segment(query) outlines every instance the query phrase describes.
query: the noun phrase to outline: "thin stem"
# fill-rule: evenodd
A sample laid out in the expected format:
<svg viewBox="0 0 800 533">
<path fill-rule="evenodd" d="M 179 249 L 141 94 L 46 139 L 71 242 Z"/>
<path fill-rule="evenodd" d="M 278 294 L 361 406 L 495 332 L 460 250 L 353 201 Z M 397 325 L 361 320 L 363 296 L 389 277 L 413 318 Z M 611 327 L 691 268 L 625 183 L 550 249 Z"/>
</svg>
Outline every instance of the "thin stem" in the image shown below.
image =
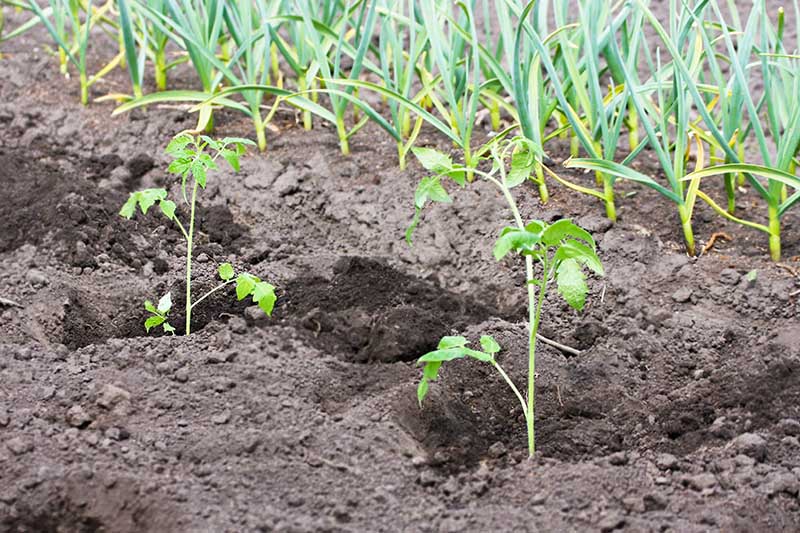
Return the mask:
<svg viewBox="0 0 800 533">
<path fill-rule="evenodd" d="M 775 262 L 780 261 L 781 257 L 781 224 L 777 206 L 771 205 L 769 207 L 769 231 L 770 229 L 769 245 L 771 257 Z"/>
<path fill-rule="evenodd" d="M 156 51 L 155 62 L 154 66 L 156 87 L 158 91 L 162 91 L 166 90 L 167 82 L 167 77 L 166 72 L 167 68 L 166 63 L 165 49 L 162 47 Z"/>
<path fill-rule="evenodd" d="M 732 215 L 735 215 L 736 211 L 736 183 L 737 177 L 734 173 L 729 173 L 724 176 L 724 183 L 727 202 L 727 212 Z"/>
<path fill-rule="evenodd" d="M 305 109 L 302 114 L 303 126 L 305 130 L 312 130 L 312 119 L 311 112 Z M 302 93 L 307 91 L 308 87 L 305 73 L 303 73 L 298 76 L 297 82 L 298 88 L 298 93 Z"/>
<path fill-rule="evenodd" d="M 188 242 L 189 238 L 189 235 L 177 217 L 176 215 L 174 218 L 173 216 L 173 221 L 175 222 L 179 229 L 182 233 L 184 237 Z"/>
<path fill-rule="evenodd" d="M 262 152 L 266 150 L 267 146 L 265 131 L 265 126 L 261 116 L 260 110 L 257 105 L 253 113 L 253 118 L 254 128 L 256 132 L 258 149 Z"/>
<path fill-rule="evenodd" d="M 349 155 L 350 151 L 347 131 L 344 122 L 343 117 L 337 117 L 336 126 L 340 144 L 340 150 L 343 155 Z"/>
<path fill-rule="evenodd" d="M 541 204 L 546 204 L 549 200 L 549 193 L 545 179 L 543 168 L 543 164 L 537 161 L 535 167 L 535 171 L 538 184 L 540 200 Z"/>
<path fill-rule="evenodd" d="M 86 73 L 82 71 L 79 76 L 81 96 L 80 95 L 81 102 L 84 106 L 88 104 L 88 87 L 89 87 Z"/>
<path fill-rule="evenodd" d="M 491 126 L 494 131 L 499 131 L 501 123 L 500 124 L 501 119 L 499 103 L 494 99 L 490 107 L 490 112 Z"/>
<path fill-rule="evenodd" d="M 546 292 L 549 266 L 546 255 L 542 258 L 542 268 L 543 272 L 540 282 L 540 289 L 537 302 L 535 287 L 530 281 L 534 280 L 533 271 L 533 258 L 526 255 L 526 272 L 528 292 L 529 308 L 529 358 L 528 381 L 528 414 L 527 418 L 528 438 L 529 457 L 533 458 L 535 451 L 535 363 L 536 335 L 538 331 L 544 299 Z"/>
<path fill-rule="evenodd" d="M 398 141 L 397 143 L 398 155 L 398 161 L 400 170 L 406 170 L 406 158 L 405 143 Z"/>
<path fill-rule="evenodd" d="M 628 107 L 628 116 L 629 138 L 629 146 L 631 152 L 638 148 L 640 141 L 639 135 L 638 118 L 638 113 L 632 99 L 631 101 L 630 99 Z"/>
<path fill-rule="evenodd" d="M 529 358 L 527 407 L 525 411 L 528 439 L 529 457 L 533 456 L 535 452 L 534 414 L 535 402 L 535 352 L 536 338 L 542 306 L 546 289 L 546 283 L 548 276 L 548 267 L 546 255 L 542 260 L 543 266 L 543 273 L 540 282 L 541 289 L 540 291 L 538 305 L 535 305 L 536 295 L 534 280 L 533 258 L 529 255 L 525 257 L 526 269 L 526 284 L 528 292 L 529 320 Z M 506 172 L 504 166 L 500 164 L 501 182 L 488 175 L 485 176 L 500 188 L 509 205 L 515 220 L 520 229 L 524 229 L 524 224 L 517 205 L 509 189 L 505 185 Z"/>
<path fill-rule="evenodd" d="M 678 206 L 679 214 L 683 231 L 687 254 L 692 257 L 695 256 L 695 242 L 693 232 L 692 221 L 690 211 L 686 206 Z"/>
<path fill-rule="evenodd" d="M 501 176 L 501 180 L 499 181 L 491 175 L 476 170 L 477 173 L 481 174 L 490 181 L 494 183 L 500 189 L 510 208 L 515 221 L 517 225 L 520 229 L 524 229 L 525 226 L 520 214 L 518 207 L 509 189 L 506 185 L 506 172 L 504 164 L 500 163 L 499 167 Z M 497 157 L 496 149 L 493 146 L 493 155 Z M 500 157 L 501 163 L 504 158 Z"/>
<path fill-rule="evenodd" d="M 617 218 L 614 196 L 613 182 L 612 177 L 602 174 L 601 177 L 604 189 L 604 199 L 607 218 L 613 222 L 616 222 Z"/>
<path fill-rule="evenodd" d="M 195 216 L 196 198 L 199 185 L 195 180 L 191 200 L 189 230 L 187 236 L 186 273 L 186 299 L 185 307 L 186 311 L 185 326 L 185 335 L 189 336 L 191 329 L 191 314 L 192 310 L 191 297 L 191 282 L 192 260 L 193 236 L 194 230 Z"/>
<path fill-rule="evenodd" d="M 59 56 L 60 70 L 62 74 L 66 75 L 68 72 L 68 58 L 66 52 L 64 48 L 59 47 Z"/>
<path fill-rule="evenodd" d="M 192 309 L 202 302 L 204 300 L 213 294 L 227 286 L 236 280 L 232 280 L 225 281 L 225 282 L 212 289 L 203 295 L 197 300 L 190 305 Z"/>
<path fill-rule="evenodd" d="M 528 416 L 528 412 L 526 402 L 524 398 L 518 389 L 510 378 L 497 361 L 493 360 L 491 362 L 512 390 L 518 399 L 521 405 L 524 415 L 527 421 Z"/>
</svg>

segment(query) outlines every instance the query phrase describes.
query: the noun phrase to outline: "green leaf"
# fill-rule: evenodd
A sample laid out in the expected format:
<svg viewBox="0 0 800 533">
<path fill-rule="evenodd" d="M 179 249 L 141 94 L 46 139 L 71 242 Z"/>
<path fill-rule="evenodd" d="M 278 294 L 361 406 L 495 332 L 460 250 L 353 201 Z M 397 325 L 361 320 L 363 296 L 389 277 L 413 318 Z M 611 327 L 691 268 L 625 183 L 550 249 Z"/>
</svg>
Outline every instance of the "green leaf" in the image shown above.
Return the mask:
<svg viewBox="0 0 800 533">
<path fill-rule="evenodd" d="M 171 155 L 178 153 L 182 151 L 190 144 L 194 143 L 194 139 L 193 136 L 187 133 L 180 133 L 172 139 L 165 149 L 165 153 Z"/>
<path fill-rule="evenodd" d="M 467 356 L 467 349 L 463 347 L 452 347 L 454 348 L 440 349 L 428 353 L 419 358 L 418 363 L 437 362 L 443 362 L 458 359 Z"/>
<path fill-rule="evenodd" d="M 118 214 L 127 219 L 131 219 L 135 213 L 135 209 L 137 204 L 138 198 L 135 193 L 131 193 L 128 199 L 122 207 Z"/>
<path fill-rule="evenodd" d="M 218 266 L 218 273 L 220 277 L 223 281 L 229 281 L 234 277 L 235 273 L 233 268 L 230 263 L 224 263 Z"/>
<path fill-rule="evenodd" d="M 175 328 L 171 326 L 168 322 L 164 322 L 162 326 L 165 333 L 169 333 L 173 335 L 175 335 Z"/>
<path fill-rule="evenodd" d="M 221 156 L 226 160 L 232 169 L 237 173 L 240 169 L 239 154 L 235 151 L 228 149 L 224 149 L 220 151 Z"/>
<path fill-rule="evenodd" d="M 583 309 L 588 289 L 582 268 L 576 259 L 567 259 L 561 262 L 556 274 L 558 291 L 570 306 L 579 311 Z"/>
<path fill-rule="evenodd" d="M 219 150 L 221 146 L 219 142 L 213 139 L 206 135 L 201 135 L 199 139 L 205 142 L 208 147 L 214 150 Z"/>
<path fill-rule="evenodd" d="M 541 234 L 517 228 L 505 228 L 496 243 L 493 252 L 494 257 L 498 261 L 502 259 L 512 250 L 523 252 L 531 252 L 535 250 L 541 239 Z"/>
<path fill-rule="evenodd" d="M 438 176 L 434 177 L 426 177 L 421 180 L 415 192 L 415 205 L 418 209 L 422 209 L 428 201 L 444 203 L 451 203 L 452 201 L 447 192 L 441 184 Z"/>
<path fill-rule="evenodd" d="M 422 378 L 419 383 L 417 389 L 417 393 L 418 403 L 421 408 L 423 401 L 427 394 L 429 390 L 429 379 Z"/>
<path fill-rule="evenodd" d="M 511 160 L 511 166 L 506 178 L 506 184 L 509 189 L 515 187 L 526 181 L 530 176 L 533 170 L 535 160 L 529 152 L 525 151 L 520 151 L 513 154 Z"/>
<path fill-rule="evenodd" d="M 473 358 L 483 362 L 489 362 L 493 361 L 493 356 L 487 353 L 475 350 L 469 349 L 465 349 L 465 355 Z"/>
<path fill-rule="evenodd" d="M 156 307 L 154 305 L 150 300 L 145 300 L 144 305 L 145 309 L 152 314 L 156 315 L 160 314 Z"/>
<path fill-rule="evenodd" d="M 555 261 L 562 261 L 568 259 L 574 259 L 578 261 L 589 268 L 598 275 L 604 275 L 604 270 L 599 258 L 594 250 L 583 243 L 575 240 L 568 240 L 558 248 L 554 257 Z"/>
<path fill-rule="evenodd" d="M 438 379 L 438 373 L 442 363 L 441 361 L 434 361 L 426 363 L 423 369 L 423 377 L 428 380 L 434 380 Z"/>
<path fill-rule="evenodd" d="M 541 234 L 543 233 L 547 226 L 547 224 L 540 220 L 532 220 L 525 226 L 525 230 L 532 233 Z"/>
<path fill-rule="evenodd" d="M 462 336 L 444 336 L 440 341 L 438 345 L 438 349 L 446 349 L 458 347 L 462 347 L 467 346 L 468 342 L 466 338 Z"/>
<path fill-rule="evenodd" d="M 683 198 L 671 190 L 661 185 L 650 177 L 620 164 L 613 162 L 600 159 L 569 159 L 562 165 L 567 168 L 579 168 L 601 172 L 620 178 L 627 179 L 644 185 L 654 190 L 679 205 L 684 203 Z"/>
<path fill-rule="evenodd" d="M 133 194 L 138 195 L 138 204 L 143 214 L 146 214 L 150 207 L 151 207 L 157 202 L 159 202 L 167 197 L 167 191 L 164 189 L 146 189 Z"/>
<path fill-rule="evenodd" d="M 243 154 L 246 150 L 245 146 L 248 145 L 254 146 L 257 144 L 250 139 L 246 138 L 238 137 L 225 137 L 218 142 L 223 146 L 231 145 L 235 146 L 239 154 Z"/>
<path fill-rule="evenodd" d="M 554 246 L 558 244 L 567 237 L 572 237 L 584 240 L 590 245 L 593 250 L 596 247 L 595 242 L 591 234 L 568 219 L 561 219 L 550 225 L 544 232 L 542 236 L 543 242 L 549 246 Z"/>
<path fill-rule="evenodd" d="M 437 174 L 442 174 L 447 172 L 452 169 L 453 166 L 452 159 L 447 155 L 434 149 L 421 147 L 412 147 L 412 152 L 416 157 L 424 168 Z"/>
<path fill-rule="evenodd" d="M 160 315 L 166 315 L 170 310 L 172 306 L 171 293 L 172 292 L 168 292 L 159 300 L 157 309 Z"/>
<path fill-rule="evenodd" d="M 130 219 L 135 213 L 135 206 L 139 206 L 143 214 L 146 214 L 149 209 L 157 202 L 163 201 L 167 196 L 167 191 L 164 189 L 148 189 L 131 193 L 128 199 L 120 210 L 119 214 L 124 217 Z"/>
<path fill-rule="evenodd" d="M 483 335 L 480 339 L 480 343 L 483 350 L 487 353 L 492 355 L 498 353 L 501 349 L 500 345 L 497 342 L 492 336 L 487 335 Z"/>
<path fill-rule="evenodd" d="M 250 295 L 256 285 L 260 280 L 248 273 L 242 273 L 237 277 L 236 286 L 237 299 L 241 300 Z"/>
<path fill-rule="evenodd" d="M 450 178 L 457 184 L 463 188 L 466 184 L 466 171 L 460 168 L 451 170 L 441 176 L 446 176 Z"/>
<path fill-rule="evenodd" d="M 257 303 L 261 309 L 267 316 L 271 316 L 277 298 L 275 294 L 274 286 L 265 282 L 258 282 L 253 289 L 253 301 Z"/>
<path fill-rule="evenodd" d="M 696 178 L 701 178 L 715 176 L 722 176 L 733 173 L 745 173 L 764 177 L 768 179 L 776 181 L 796 189 L 800 189 L 800 177 L 786 172 L 782 170 L 754 164 L 734 163 L 704 168 L 686 175 L 680 181 L 689 181 Z"/>
<path fill-rule="evenodd" d="M 755 282 L 757 279 L 758 275 L 758 271 L 756 269 L 749 271 L 745 276 L 746 280 L 751 283 Z"/>
<path fill-rule="evenodd" d="M 429 382 L 438 379 L 438 372 L 443 362 L 437 361 L 433 361 L 425 364 L 423 371 L 423 376 L 417 389 L 417 396 L 420 407 L 422 407 L 422 402 L 427 394 L 429 389 Z"/>
<path fill-rule="evenodd" d="M 175 216 L 176 204 L 170 200 L 162 200 L 159 205 L 162 212 L 168 219 L 173 220 Z"/>
<path fill-rule="evenodd" d="M 193 177 L 198 184 L 203 188 L 205 188 L 207 179 L 207 167 L 205 163 L 199 158 L 194 160 L 191 165 L 191 172 Z"/>
<path fill-rule="evenodd" d="M 149 333 L 152 328 L 160 325 L 164 323 L 166 319 L 162 316 L 157 315 L 153 315 L 146 319 L 144 325 L 147 333 Z"/>
<path fill-rule="evenodd" d="M 182 157 L 173 161 L 172 161 L 167 170 L 172 174 L 181 175 L 185 173 L 190 170 L 193 158 L 194 157 Z"/>
</svg>

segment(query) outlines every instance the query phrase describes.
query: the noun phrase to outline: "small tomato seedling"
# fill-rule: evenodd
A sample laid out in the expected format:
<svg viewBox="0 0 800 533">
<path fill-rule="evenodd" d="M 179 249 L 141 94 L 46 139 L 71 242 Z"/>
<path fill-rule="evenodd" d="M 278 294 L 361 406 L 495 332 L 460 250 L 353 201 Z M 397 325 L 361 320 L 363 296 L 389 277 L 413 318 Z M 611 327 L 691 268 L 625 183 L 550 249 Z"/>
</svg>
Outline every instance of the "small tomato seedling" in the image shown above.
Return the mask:
<svg viewBox="0 0 800 533">
<path fill-rule="evenodd" d="M 428 393 L 430 382 L 436 380 L 442 363 L 467 357 L 491 364 L 510 387 L 520 402 L 526 420 L 529 456 L 533 456 L 535 451 L 534 415 L 535 399 L 535 356 L 537 336 L 548 286 L 555 280 L 558 292 L 571 307 L 579 311 L 584 307 L 588 290 L 584 268 L 603 276 L 603 267 L 597 255 L 595 241 L 588 232 L 566 218 L 550 224 L 537 220 L 523 222 L 511 189 L 525 182 L 530 176 L 530 159 L 519 155 L 533 148 L 527 139 L 515 138 L 501 146 L 496 144 L 491 150 L 492 169 L 488 172 L 473 170 L 476 174 L 498 187 L 507 201 L 516 224 L 503 229 L 494 247 L 493 254 L 498 262 L 514 251 L 525 258 L 526 283 L 529 303 L 529 360 L 527 396 L 526 399 L 494 357 L 502 348 L 491 336 L 482 336 L 480 340 L 481 350 L 471 349 L 465 337 L 443 337 L 436 350 L 422 356 L 418 362 L 424 365 L 422 379 L 418 387 L 417 395 L 420 406 Z M 417 149 L 415 153 L 423 166 L 436 174 L 422 179 L 415 194 L 415 216 L 406 236 L 409 242 L 414 229 L 419 222 L 421 211 L 429 201 L 447 203 L 452 201 L 441 183 L 442 178 L 449 177 L 464 187 L 466 167 L 452 164 L 450 157 L 430 149 Z M 510 170 L 506 171 L 506 158 L 511 160 Z"/>
<path fill-rule="evenodd" d="M 240 168 L 239 158 L 246 150 L 245 146 L 255 144 L 247 139 L 231 138 L 215 140 L 203 135 L 198 137 L 182 132 L 167 145 L 166 152 L 173 159 L 167 171 L 181 176 L 182 197 L 190 209 L 188 228 L 178 219 L 176 203 L 169 199 L 166 189 L 148 189 L 131 193 L 119 214 L 128 220 L 134 216 L 137 208 L 144 214 L 157 203 L 162 214 L 177 225 L 187 243 L 186 270 L 185 334 L 189 335 L 191 331 L 191 316 L 193 308 L 213 294 L 231 284 L 235 284 L 237 300 L 249 297 L 270 317 L 276 300 L 274 286 L 247 272 L 236 273 L 231 263 L 223 263 L 217 268 L 221 282 L 192 303 L 191 278 L 197 195 L 200 188 L 206 189 L 208 171 L 218 170 L 216 160 L 222 156 L 235 172 Z M 157 306 L 149 301 L 145 301 L 145 308 L 150 315 L 145 322 L 145 327 L 148 332 L 155 327 L 161 326 L 165 332 L 174 334 L 175 330 L 167 321 L 172 305 L 171 294 L 167 293 L 160 300 Z M 191 198 L 187 197 L 187 184 L 191 178 Z"/>
</svg>

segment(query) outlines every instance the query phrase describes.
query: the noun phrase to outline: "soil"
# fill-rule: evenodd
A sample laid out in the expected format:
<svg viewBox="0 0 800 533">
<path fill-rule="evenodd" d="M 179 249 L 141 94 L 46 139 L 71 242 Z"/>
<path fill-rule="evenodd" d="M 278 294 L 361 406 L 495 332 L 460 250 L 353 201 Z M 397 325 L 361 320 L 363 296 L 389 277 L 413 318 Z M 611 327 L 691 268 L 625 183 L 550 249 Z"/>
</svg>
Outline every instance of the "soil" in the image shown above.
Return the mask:
<svg viewBox="0 0 800 533">
<path fill-rule="evenodd" d="M 63 81 L 36 32 L 4 45 L 0 90 L 0 270 L 0 532 L 471 531 L 791 532 L 800 530 L 800 344 L 797 265 L 790 259 L 800 253 L 797 214 L 786 215 L 783 264 L 771 263 L 761 234 L 726 223 L 699 205 L 695 230 L 702 246 L 715 231 L 730 234 L 703 257 L 689 258 L 683 252 L 676 212 L 652 192 L 620 182 L 618 223 L 607 223 L 600 204 L 553 185 L 553 201 L 542 207 L 529 187 L 517 190 L 525 219 L 572 217 L 595 234 L 608 275 L 591 279 L 587 310 L 578 315 L 554 296 L 546 301 L 542 334 L 583 351 L 575 357 L 540 343 L 537 358 L 537 457 L 528 461 L 521 408 L 498 376 L 474 360 L 447 364 L 421 410 L 414 395 L 421 371 L 413 361 L 446 334 L 493 335 L 503 347 L 499 359 L 516 383 L 524 383 L 527 367 L 526 303 L 521 262 L 492 260 L 493 239 L 510 218 L 501 198 L 483 182 L 452 192 L 454 204 L 428 209 L 410 248 L 402 238 L 413 212 L 411 198 L 423 169 L 397 170 L 394 145 L 374 126 L 353 138 L 352 156 L 341 157 L 334 132 L 322 125 L 303 132 L 291 114 L 280 115 L 267 155 L 248 155 L 239 174 L 224 171 L 212 177 L 200 200 L 200 235 L 193 286 L 211 289 L 217 265 L 226 260 L 275 284 L 280 295 L 272 319 L 261 316 L 226 292 L 198 307 L 191 337 L 145 335 L 143 302 L 171 290 L 177 303 L 183 295 L 183 245 L 176 230 L 157 215 L 124 220 L 116 214 L 130 190 L 159 185 L 180 192 L 167 176 L 161 151 L 171 135 L 194 124 L 182 108 L 163 108 L 111 118 L 109 104 L 78 105 L 75 80 Z M 220 134 L 249 135 L 248 123 L 224 112 L 216 119 Z M 125 89 L 124 73 L 118 73 L 94 94 Z M 749 190 L 740 202 L 744 215 L 763 209 Z M 436 135 L 422 134 L 421 145 L 438 143 Z M 557 163 L 566 155 L 560 146 L 551 155 Z M 655 164 L 644 162 L 640 170 L 655 174 Z"/>
</svg>

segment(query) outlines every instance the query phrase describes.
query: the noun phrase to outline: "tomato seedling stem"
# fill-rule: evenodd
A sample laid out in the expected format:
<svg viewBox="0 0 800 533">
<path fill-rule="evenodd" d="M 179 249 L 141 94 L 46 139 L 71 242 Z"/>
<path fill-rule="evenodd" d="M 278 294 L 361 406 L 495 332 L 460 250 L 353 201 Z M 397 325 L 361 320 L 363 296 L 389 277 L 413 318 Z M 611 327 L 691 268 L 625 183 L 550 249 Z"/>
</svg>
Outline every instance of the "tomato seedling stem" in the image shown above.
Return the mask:
<svg viewBox="0 0 800 533">
<path fill-rule="evenodd" d="M 191 331 L 191 314 L 192 310 L 191 297 L 192 254 L 193 252 L 193 242 L 197 192 L 199 185 L 195 180 L 192 192 L 190 208 L 190 215 L 189 228 L 187 238 L 186 267 L 186 277 L 185 320 L 185 334 L 189 335 Z"/>
</svg>

